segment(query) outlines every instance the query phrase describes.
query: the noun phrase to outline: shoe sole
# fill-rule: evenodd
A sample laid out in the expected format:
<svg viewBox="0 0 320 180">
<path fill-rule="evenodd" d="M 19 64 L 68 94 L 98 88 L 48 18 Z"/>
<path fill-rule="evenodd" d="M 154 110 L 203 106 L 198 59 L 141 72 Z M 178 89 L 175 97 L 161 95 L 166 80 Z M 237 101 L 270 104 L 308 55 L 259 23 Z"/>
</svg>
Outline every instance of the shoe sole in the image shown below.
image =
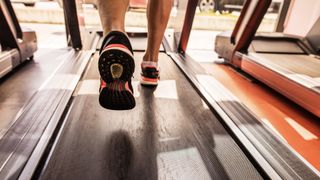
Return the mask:
<svg viewBox="0 0 320 180">
<path fill-rule="evenodd" d="M 109 87 L 106 87 L 101 90 L 99 98 L 99 102 L 101 106 L 107 109 L 116 110 L 126 110 L 133 109 L 135 106 L 136 105 L 134 97 L 131 92 L 125 89 L 124 88 L 126 82 L 120 81 L 121 82 L 116 82 L 109 84 Z M 122 86 L 122 89 L 124 90 L 117 90 L 111 86 Z"/>
<path fill-rule="evenodd" d="M 113 47 L 105 50 L 100 55 L 98 64 L 99 72 L 101 77 L 109 86 L 102 89 L 100 93 L 99 100 L 101 106 L 108 109 L 115 110 L 127 110 L 131 109 L 135 107 L 135 100 L 133 94 L 125 88 L 125 83 L 129 81 L 132 77 L 135 68 L 134 59 L 130 51 L 123 48 Z M 119 88 L 113 88 L 117 86 Z"/>
<path fill-rule="evenodd" d="M 146 86 L 157 86 L 159 81 L 158 79 L 157 82 L 148 81 L 144 80 L 142 76 L 141 75 L 140 83 L 141 85 Z"/>
<path fill-rule="evenodd" d="M 134 72 L 135 67 L 134 60 L 133 56 L 129 50 L 122 48 L 113 47 L 103 51 L 100 56 L 99 59 L 98 65 L 101 78 L 107 83 L 111 83 L 115 81 L 116 80 L 129 81 L 131 78 Z"/>
<path fill-rule="evenodd" d="M 140 84 L 144 86 L 157 86 L 158 84 L 158 82 L 151 82 L 140 80 Z"/>
</svg>

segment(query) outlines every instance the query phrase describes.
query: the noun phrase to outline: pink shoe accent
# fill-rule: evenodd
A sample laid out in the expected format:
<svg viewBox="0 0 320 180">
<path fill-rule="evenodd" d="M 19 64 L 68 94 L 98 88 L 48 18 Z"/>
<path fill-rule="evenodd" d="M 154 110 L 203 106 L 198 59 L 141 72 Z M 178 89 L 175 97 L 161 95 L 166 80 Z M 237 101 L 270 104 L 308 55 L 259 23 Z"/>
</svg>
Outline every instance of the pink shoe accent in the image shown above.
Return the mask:
<svg viewBox="0 0 320 180">
<path fill-rule="evenodd" d="M 103 49 L 105 50 L 109 48 L 115 48 L 113 47 L 122 48 L 129 50 L 127 47 L 121 44 L 111 44 L 107 46 Z"/>
<path fill-rule="evenodd" d="M 129 89 L 129 85 L 127 81 L 125 84 L 125 89 L 131 93 L 132 94 L 133 94 L 130 88 Z"/>
<path fill-rule="evenodd" d="M 106 82 L 101 79 L 100 80 L 100 88 L 102 89 L 106 87 L 107 86 Z"/>
<path fill-rule="evenodd" d="M 151 82 L 158 82 L 159 79 L 157 78 L 149 78 L 142 76 L 141 75 L 141 79 L 144 81 Z"/>
</svg>

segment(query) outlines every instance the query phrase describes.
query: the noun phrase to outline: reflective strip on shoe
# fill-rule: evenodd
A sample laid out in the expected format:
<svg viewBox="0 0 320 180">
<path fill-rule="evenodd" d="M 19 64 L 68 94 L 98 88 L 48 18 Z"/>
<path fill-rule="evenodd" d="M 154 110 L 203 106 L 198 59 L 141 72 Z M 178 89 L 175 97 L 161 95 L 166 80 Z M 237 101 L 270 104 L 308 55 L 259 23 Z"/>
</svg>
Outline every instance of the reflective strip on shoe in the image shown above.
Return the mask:
<svg viewBox="0 0 320 180">
<path fill-rule="evenodd" d="M 121 44 L 111 44 L 107 46 L 106 46 L 101 53 L 101 54 L 109 50 L 115 49 L 118 50 L 122 51 L 126 53 L 132 57 L 133 59 L 133 55 L 129 49 L 125 46 Z"/>
</svg>

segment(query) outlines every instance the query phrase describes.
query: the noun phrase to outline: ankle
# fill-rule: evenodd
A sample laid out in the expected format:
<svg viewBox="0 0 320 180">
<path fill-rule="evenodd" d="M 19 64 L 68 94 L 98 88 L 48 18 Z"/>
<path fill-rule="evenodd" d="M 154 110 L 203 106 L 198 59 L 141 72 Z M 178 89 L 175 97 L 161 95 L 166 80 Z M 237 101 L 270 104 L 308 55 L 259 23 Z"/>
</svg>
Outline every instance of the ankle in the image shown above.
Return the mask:
<svg viewBox="0 0 320 180">
<path fill-rule="evenodd" d="M 151 62 L 158 63 L 158 57 L 152 56 L 150 56 L 150 55 L 146 53 L 143 57 L 143 62 Z"/>
<path fill-rule="evenodd" d="M 142 61 L 141 66 L 142 68 L 149 67 L 153 67 L 157 69 L 159 68 L 158 63 L 157 62 L 149 61 Z"/>
<path fill-rule="evenodd" d="M 115 30 L 117 31 L 111 31 L 106 35 L 105 36 L 101 46 L 100 53 L 101 53 L 104 48 L 111 44 L 119 44 L 124 45 L 133 55 L 133 50 L 131 45 L 130 40 L 128 36 L 125 32 L 119 31 Z"/>
</svg>

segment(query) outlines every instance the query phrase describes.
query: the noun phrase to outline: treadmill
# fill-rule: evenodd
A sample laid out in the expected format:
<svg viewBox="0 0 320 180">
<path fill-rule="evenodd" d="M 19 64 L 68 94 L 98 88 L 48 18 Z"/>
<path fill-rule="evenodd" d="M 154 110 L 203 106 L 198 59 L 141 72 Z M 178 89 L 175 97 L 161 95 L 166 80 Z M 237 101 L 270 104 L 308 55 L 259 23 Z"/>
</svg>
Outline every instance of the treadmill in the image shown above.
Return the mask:
<svg viewBox="0 0 320 180">
<path fill-rule="evenodd" d="M 2 77 L 20 64 L 27 60 L 32 60 L 34 52 L 37 50 L 37 42 L 36 33 L 32 30 L 28 28 L 21 28 L 12 6 L 10 0 L 4 0 L 0 2 L 0 25 L 1 29 L 0 36 L 0 42 L 2 49 L 0 56 L 0 78 Z"/>
<path fill-rule="evenodd" d="M 0 139 L 0 179 L 192 179 L 320 179 L 320 173 L 301 157 L 271 130 L 259 121 L 256 116 L 241 103 L 224 87 L 208 74 L 185 52 L 197 4 L 197 1 L 180 2 L 178 7 L 185 12 L 181 14 L 182 26 L 176 28 L 175 33 L 167 33 L 163 41 L 160 64 L 163 68 L 160 83 L 156 88 L 141 87 L 138 82 L 139 70 L 137 69 L 134 75 L 133 83 L 137 105 L 135 109 L 128 111 L 115 111 L 103 109 L 98 102 L 99 75 L 96 67 L 102 34 L 100 29 L 81 29 L 77 19 L 77 1 L 63 0 L 68 38 L 72 50 L 69 58 L 35 94 L 9 129 Z M 146 32 L 127 32 L 135 47 L 145 47 Z M 136 66 L 139 67 L 143 54 L 140 48 L 134 50 Z"/>
<path fill-rule="evenodd" d="M 293 101 L 320 118 L 320 70 L 320 48 L 320 16 L 309 32 L 304 38 L 287 35 L 280 33 L 255 33 L 260 24 L 266 12 L 266 8 L 270 5 L 270 1 L 265 1 L 246 1 L 246 3 L 233 32 L 225 32 L 217 36 L 215 50 L 219 56 L 225 59 L 229 63 L 236 67 L 241 69 Z"/>
</svg>

